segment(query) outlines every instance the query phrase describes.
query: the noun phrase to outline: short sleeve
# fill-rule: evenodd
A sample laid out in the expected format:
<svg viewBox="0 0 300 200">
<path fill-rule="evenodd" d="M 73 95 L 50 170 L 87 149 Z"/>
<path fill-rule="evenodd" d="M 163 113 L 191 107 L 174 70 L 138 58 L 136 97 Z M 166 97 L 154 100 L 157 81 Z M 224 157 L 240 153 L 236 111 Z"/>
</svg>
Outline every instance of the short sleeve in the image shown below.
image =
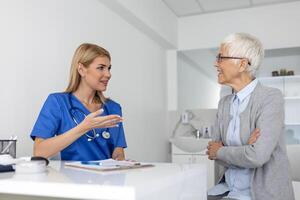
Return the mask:
<svg viewBox="0 0 300 200">
<path fill-rule="evenodd" d="M 117 125 L 119 125 L 118 129 L 119 129 L 118 131 L 118 135 L 116 143 L 116 147 L 120 147 L 125 148 L 127 147 L 125 136 L 123 125 L 123 123 L 121 122 Z M 118 105 L 118 113 L 122 118 L 122 110 L 120 105 Z"/>
<path fill-rule="evenodd" d="M 55 96 L 55 94 L 50 94 L 46 100 L 42 108 L 36 121 L 30 136 L 34 141 L 36 136 L 45 139 L 55 136 L 57 133 L 60 125 L 61 119 L 61 110 L 57 100 Z"/>
</svg>

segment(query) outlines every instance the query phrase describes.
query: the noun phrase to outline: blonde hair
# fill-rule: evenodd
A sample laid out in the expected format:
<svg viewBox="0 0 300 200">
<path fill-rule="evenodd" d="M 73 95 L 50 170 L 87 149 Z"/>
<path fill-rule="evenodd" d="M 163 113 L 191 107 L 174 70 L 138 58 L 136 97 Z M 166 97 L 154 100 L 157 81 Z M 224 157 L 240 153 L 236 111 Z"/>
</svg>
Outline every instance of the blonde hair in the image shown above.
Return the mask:
<svg viewBox="0 0 300 200">
<path fill-rule="evenodd" d="M 78 89 L 81 79 L 81 77 L 78 71 L 78 65 L 81 64 L 85 67 L 88 67 L 94 60 L 96 58 L 100 56 L 103 57 L 107 57 L 110 61 L 111 59 L 109 52 L 105 49 L 97 45 L 88 43 L 82 43 L 76 50 L 73 57 L 70 70 L 70 74 L 69 83 L 67 89 L 64 91 L 70 93 L 74 92 Z M 94 100 L 95 102 L 104 104 L 107 99 L 103 94 L 101 91 L 96 91 L 95 97 Z"/>
</svg>

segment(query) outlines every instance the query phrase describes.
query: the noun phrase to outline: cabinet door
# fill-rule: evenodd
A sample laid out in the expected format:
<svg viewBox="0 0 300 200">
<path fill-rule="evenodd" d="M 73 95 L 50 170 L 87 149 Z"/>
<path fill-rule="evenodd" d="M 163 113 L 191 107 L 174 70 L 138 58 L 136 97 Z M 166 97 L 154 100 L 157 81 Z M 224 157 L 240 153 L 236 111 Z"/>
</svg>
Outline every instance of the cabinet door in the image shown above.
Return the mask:
<svg viewBox="0 0 300 200">
<path fill-rule="evenodd" d="M 172 157 L 172 161 L 173 163 L 184 164 L 191 164 L 193 160 L 193 156 L 191 155 L 174 155 L 173 153 Z"/>
<path fill-rule="evenodd" d="M 292 97 L 286 97 L 285 102 L 285 124 L 290 125 L 290 124 L 295 125 L 300 125 L 300 114 L 299 116 L 300 110 L 300 98 L 298 99 L 292 99 Z"/>
<path fill-rule="evenodd" d="M 214 186 L 215 173 L 214 170 L 215 170 L 214 167 L 214 161 L 210 160 L 209 160 L 207 156 L 199 155 L 193 155 L 193 159 L 192 157 L 193 163 L 197 163 L 206 164 L 207 168 L 207 188 L 209 189 Z"/>
<path fill-rule="evenodd" d="M 284 83 L 284 79 L 281 75 L 280 77 L 260 77 L 259 80 L 261 84 L 267 86 L 275 88 L 278 88 L 283 94 L 284 96 L 285 92 Z"/>
<path fill-rule="evenodd" d="M 286 144 L 290 145 L 291 144 L 300 144 L 300 123 L 298 124 L 286 124 L 285 128 Z"/>
</svg>

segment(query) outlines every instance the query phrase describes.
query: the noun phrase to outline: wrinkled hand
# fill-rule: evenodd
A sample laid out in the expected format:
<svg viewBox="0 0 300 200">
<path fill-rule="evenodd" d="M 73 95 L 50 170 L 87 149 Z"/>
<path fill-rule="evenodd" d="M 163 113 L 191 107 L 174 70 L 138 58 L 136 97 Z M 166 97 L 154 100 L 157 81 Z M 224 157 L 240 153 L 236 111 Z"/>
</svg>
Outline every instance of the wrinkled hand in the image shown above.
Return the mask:
<svg viewBox="0 0 300 200">
<path fill-rule="evenodd" d="M 254 144 L 256 142 L 260 135 L 260 129 L 256 128 L 252 133 L 249 138 L 247 144 L 250 145 Z"/>
<path fill-rule="evenodd" d="M 103 114 L 103 109 L 100 109 L 86 116 L 86 117 L 81 123 L 81 124 L 87 132 L 88 131 L 92 129 L 99 128 L 104 128 L 117 127 L 119 122 L 122 122 L 123 118 L 118 115 L 113 115 L 99 116 L 102 112 Z"/>
<path fill-rule="evenodd" d="M 210 141 L 208 144 L 207 151 L 208 159 L 213 160 L 217 159 L 217 154 L 218 150 L 224 146 L 222 142 L 216 142 Z"/>
</svg>

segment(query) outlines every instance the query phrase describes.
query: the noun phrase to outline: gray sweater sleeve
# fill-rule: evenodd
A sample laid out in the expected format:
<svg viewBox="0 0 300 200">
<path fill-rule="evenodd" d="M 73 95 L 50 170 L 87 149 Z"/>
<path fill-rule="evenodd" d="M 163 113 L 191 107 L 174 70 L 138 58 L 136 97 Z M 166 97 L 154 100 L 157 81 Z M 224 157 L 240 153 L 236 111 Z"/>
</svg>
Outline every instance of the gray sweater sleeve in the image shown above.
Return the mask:
<svg viewBox="0 0 300 200">
<path fill-rule="evenodd" d="M 219 123 L 220 125 L 220 117 L 219 119 L 220 113 L 221 111 L 218 109 L 216 116 L 215 122 L 212 130 L 213 131 L 212 134 L 212 141 L 218 142 L 221 141 L 221 133 Z M 221 103 L 223 100 L 222 98 L 219 102 L 218 108 L 220 108 Z"/>
<path fill-rule="evenodd" d="M 259 96 L 256 100 L 255 105 L 258 106 L 258 111 L 255 117 L 256 123 L 256 127 L 260 129 L 260 136 L 257 141 L 252 145 L 236 146 L 226 146 L 221 148 L 217 153 L 217 159 L 229 164 L 244 168 L 255 168 L 260 167 L 269 161 L 274 150 L 278 142 L 280 135 L 283 131 L 284 127 L 284 103 L 282 95 L 280 91 L 275 89 L 271 89 L 264 95 Z"/>
</svg>

